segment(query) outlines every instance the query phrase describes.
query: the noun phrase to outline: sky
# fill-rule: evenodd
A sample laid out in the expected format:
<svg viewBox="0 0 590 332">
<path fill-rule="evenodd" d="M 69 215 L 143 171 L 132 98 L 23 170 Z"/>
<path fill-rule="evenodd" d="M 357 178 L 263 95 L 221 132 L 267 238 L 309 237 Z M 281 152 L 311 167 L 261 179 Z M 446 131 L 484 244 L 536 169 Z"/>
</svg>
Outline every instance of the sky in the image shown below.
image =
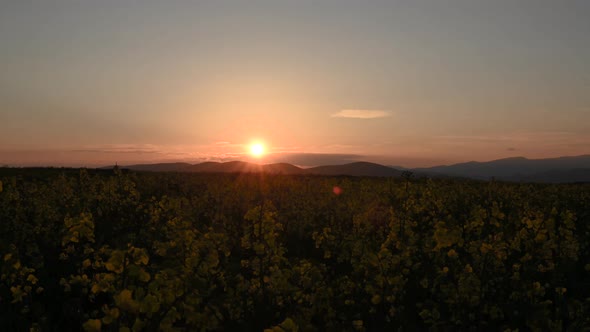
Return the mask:
<svg viewBox="0 0 590 332">
<path fill-rule="evenodd" d="M 517 156 L 540 158 L 590 154 L 590 0 L 454 0 L 360 1 L 344 0 L 252 1 L 52 0 L 27 1 L 0 0 L 0 166 L 93 166 L 176 161 L 189 162 L 243 160 L 262 163 L 287 162 L 302 166 L 367 161 L 406 167 L 430 166 L 475 160 L 484 161 Z M 266 154 L 256 159 L 249 154 L 249 146 L 255 142 L 264 143 Z"/>
</svg>

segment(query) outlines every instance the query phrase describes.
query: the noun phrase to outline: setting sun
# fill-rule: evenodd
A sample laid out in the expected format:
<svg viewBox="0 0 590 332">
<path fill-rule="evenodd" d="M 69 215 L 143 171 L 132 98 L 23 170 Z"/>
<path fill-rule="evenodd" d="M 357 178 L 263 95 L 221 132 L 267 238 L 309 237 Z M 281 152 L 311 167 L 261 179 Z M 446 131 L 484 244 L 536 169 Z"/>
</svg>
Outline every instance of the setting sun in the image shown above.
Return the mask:
<svg viewBox="0 0 590 332">
<path fill-rule="evenodd" d="M 265 150 L 264 145 L 259 143 L 255 143 L 250 146 L 250 154 L 254 157 L 260 157 L 264 154 Z"/>
</svg>

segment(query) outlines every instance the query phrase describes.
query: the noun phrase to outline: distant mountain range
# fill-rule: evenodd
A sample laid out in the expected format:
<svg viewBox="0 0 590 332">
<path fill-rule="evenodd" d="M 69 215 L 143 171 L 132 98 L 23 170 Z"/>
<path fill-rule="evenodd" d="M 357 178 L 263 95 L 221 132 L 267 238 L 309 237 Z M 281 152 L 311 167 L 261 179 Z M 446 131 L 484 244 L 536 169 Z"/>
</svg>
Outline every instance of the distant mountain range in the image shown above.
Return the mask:
<svg viewBox="0 0 590 332">
<path fill-rule="evenodd" d="M 462 163 L 446 166 L 439 166 L 427 168 L 417 168 L 412 171 L 423 173 L 463 177 L 478 179 L 489 179 L 493 177 L 497 179 L 513 181 L 552 182 L 590 182 L 590 155 L 581 155 L 583 156 L 564 157 L 544 159 L 529 159 L 522 157 L 508 158 L 485 162 L 470 162 Z"/>
<path fill-rule="evenodd" d="M 342 165 L 337 165 L 321 166 L 310 168 L 301 168 L 291 164 L 283 163 L 267 164 L 263 165 L 239 161 L 233 161 L 229 162 L 207 162 L 198 164 L 180 163 L 170 163 L 148 164 L 121 166 L 121 168 L 139 171 L 168 172 L 188 172 L 211 173 L 257 173 L 280 174 L 294 174 L 335 175 L 393 177 L 401 175 L 402 171 L 390 167 L 368 162 L 358 162 Z M 111 166 L 104 168 L 113 168 Z"/>
<path fill-rule="evenodd" d="M 451 165 L 409 169 L 392 167 L 368 162 L 358 162 L 341 165 L 331 165 L 308 168 L 302 168 L 286 163 L 267 164 L 263 165 L 240 161 L 222 162 L 207 162 L 198 164 L 180 163 L 170 163 L 146 164 L 123 166 L 121 168 L 139 171 L 168 172 L 232 173 L 302 174 L 364 176 L 391 177 L 401 176 L 404 171 L 411 171 L 417 176 L 440 177 L 458 177 L 487 180 L 492 178 L 509 181 L 544 182 L 590 182 L 590 154 L 581 156 L 553 158 L 547 159 L 529 159 L 521 157 L 501 159 L 487 162 L 468 162 Z"/>
</svg>

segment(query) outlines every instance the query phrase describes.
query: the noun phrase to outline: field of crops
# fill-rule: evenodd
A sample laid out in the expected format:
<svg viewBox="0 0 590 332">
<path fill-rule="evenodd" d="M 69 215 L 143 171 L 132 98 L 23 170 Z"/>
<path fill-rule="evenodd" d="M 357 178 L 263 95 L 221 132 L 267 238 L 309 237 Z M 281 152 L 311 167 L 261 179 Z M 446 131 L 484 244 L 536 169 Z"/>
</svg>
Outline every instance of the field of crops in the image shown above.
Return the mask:
<svg viewBox="0 0 590 332">
<path fill-rule="evenodd" d="M 5 169 L 0 172 L 0 330 L 5 331 L 200 331 L 381 331 L 487 331 L 581 331 L 590 328 L 590 184 L 557 185 L 527 184 L 441 179 L 328 177 L 251 174 L 190 174 L 48 169 Z"/>
</svg>

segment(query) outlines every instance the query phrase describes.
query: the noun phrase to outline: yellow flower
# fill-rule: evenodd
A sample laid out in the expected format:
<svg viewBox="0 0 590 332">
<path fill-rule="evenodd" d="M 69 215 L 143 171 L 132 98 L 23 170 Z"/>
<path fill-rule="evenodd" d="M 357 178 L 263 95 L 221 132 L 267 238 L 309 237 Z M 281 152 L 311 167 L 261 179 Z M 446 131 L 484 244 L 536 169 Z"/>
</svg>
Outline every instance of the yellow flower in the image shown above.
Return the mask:
<svg viewBox="0 0 590 332">
<path fill-rule="evenodd" d="M 352 323 L 353 326 L 355 330 L 362 330 L 363 328 L 363 321 L 361 320 L 354 320 Z"/>
<path fill-rule="evenodd" d="M 38 280 L 34 275 L 30 274 L 29 274 L 27 278 L 27 282 L 28 280 L 31 284 L 35 285 L 38 281 Z"/>
<path fill-rule="evenodd" d="M 448 256 L 448 257 L 452 258 L 456 258 L 458 256 L 457 252 L 453 249 L 449 250 L 447 254 Z"/>
<path fill-rule="evenodd" d="M 381 301 L 381 296 L 376 294 L 372 297 L 371 302 L 375 305 L 376 305 L 380 303 Z"/>
<path fill-rule="evenodd" d="M 83 326 L 84 330 L 90 332 L 100 332 L 101 330 L 101 321 L 98 319 L 90 319 L 84 323 Z"/>
</svg>

